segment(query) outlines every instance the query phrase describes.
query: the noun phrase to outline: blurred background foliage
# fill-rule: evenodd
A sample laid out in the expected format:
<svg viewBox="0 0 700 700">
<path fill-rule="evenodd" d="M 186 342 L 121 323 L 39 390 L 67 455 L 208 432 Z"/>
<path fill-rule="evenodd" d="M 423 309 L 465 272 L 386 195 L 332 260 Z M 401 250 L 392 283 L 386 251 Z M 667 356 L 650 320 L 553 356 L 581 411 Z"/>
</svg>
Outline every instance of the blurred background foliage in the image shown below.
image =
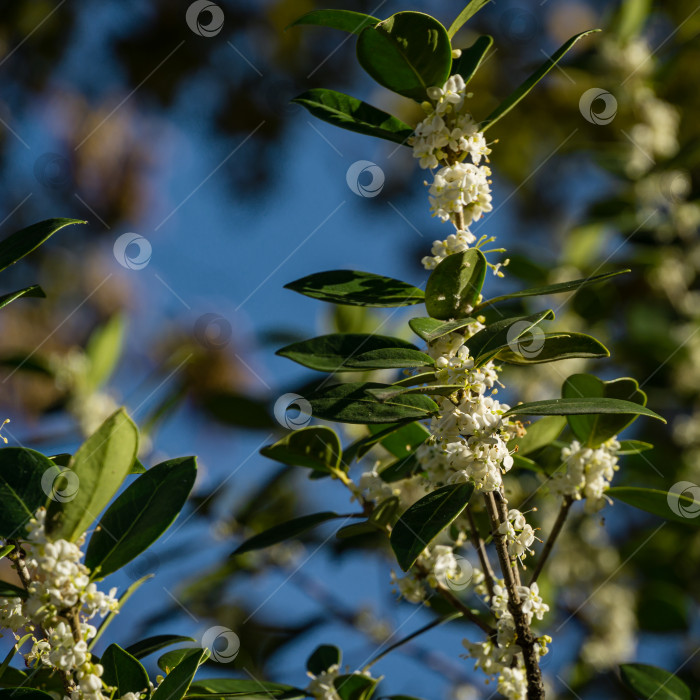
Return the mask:
<svg viewBox="0 0 700 700">
<path fill-rule="evenodd" d="M 280 289 L 283 283 L 317 270 L 352 266 L 423 281 L 418 261 L 446 230 L 428 219 L 419 175 L 410 156 L 310 122 L 289 99 L 311 87 L 332 87 L 358 96 L 414 124 L 418 107 L 380 91 L 357 68 L 351 41 L 332 32 L 284 28 L 301 13 L 326 4 L 384 16 L 403 9 L 426 10 L 449 24 L 463 3 L 445 0 L 423 3 L 293 0 L 220 0 L 225 25 L 215 37 L 196 36 L 185 23 L 186 2 L 35 1 L 0 7 L 0 179 L 0 225 L 3 235 L 51 215 L 86 218 L 90 225 L 64 231 L 12 273 L 19 288 L 30 264 L 49 299 L 19 301 L 3 312 L 0 353 L 3 370 L 0 417 L 12 417 L 10 441 L 51 452 L 68 451 L 117 404 L 125 402 L 146 435 L 141 458 L 149 464 L 183 452 L 203 455 L 205 472 L 189 512 L 158 550 L 132 565 L 131 577 L 162 569 L 162 580 L 123 613 L 119 629 L 125 643 L 148 631 L 198 630 L 207 619 L 231 628 L 242 638 L 239 658 L 216 673 L 250 674 L 300 683 L 304 657 L 319 642 L 339 643 L 349 663 L 360 663 L 402 625 L 401 636 L 432 618 L 391 596 L 385 545 L 370 538 L 335 539 L 322 534 L 233 559 L 226 558 L 240 538 L 296 515 L 348 506 L 330 483 L 309 481 L 288 467 L 267 463 L 256 451 L 284 432 L 273 417 L 273 404 L 286 391 L 303 395 L 319 376 L 289 367 L 272 354 L 275 347 L 321 329 L 374 330 L 386 316 L 341 307 L 331 313 Z M 550 0 L 537 5 L 500 0 L 481 11 L 458 36 L 457 45 L 469 46 L 480 32 L 494 35 L 496 47 L 473 83 L 473 114 L 483 116 L 555 48 L 577 31 L 602 26 L 516 110 L 493 131 L 494 210 L 473 228 L 506 244 L 511 261 L 504 285 L 528 287 L 628 267 L 633 271 L 613 283 L 583 290 L 558 312 L 561 325 L 590 331 L 613 348 L 611 362 L 549 366 L 524 383 L 515 369 L 504 375 L 510 401 L 558 394 L 562 379 L 575 370 L 636 377 L 668 424 L 646 425 L 642 438 L 656 444 L 655 451 L 626 458 L 615 482 L 668 487 L 681 479 L 700 484 L 700 260 L 698 204 L 700 15 L 696 2 Z M 559 556 L 541 585 L 558 604 L 544 626 L 555 642 L 543 665 L 554 697 L 625 697 L 613 674 L 618 663 L 632 658 L 675 669 L 698 648 L 700 540 L 697 529 L 658 521 L 618 504 L 603 511 L 608 527 L 577 512 L 557 547 Z M 432 697 L 478 698 L 481 686 L 459 654 L 465 630 L 456 624 L 409 645 L 377 667 L 387 675 L 386 690 Z M 363 157 L 376 161 L 387 175 L 383 192 L 376 198 L 355 202 L 343 179 L 348 164 Z M 115 263 L 113 243 L 125 231 L 139 231 L 153 246 L 153 262 L 139 271 Z M 523 470 L 511 478 L 511 501 L 523 510 L 539 480 Z M 592 87 L 611 93 L 616 105 L 611 121 L 597 124 L 606 104 L 578 105 Z M 340 201 L 348 209 L 301 251 L 315 229 Z M 700 684 L 700 657 L 694 657 L 678 673 Z M 545 533 L 556 514 L 543 506 L 536 515 Z M 368 459 L 387 459 L 378 447 Z"/>
</svg>

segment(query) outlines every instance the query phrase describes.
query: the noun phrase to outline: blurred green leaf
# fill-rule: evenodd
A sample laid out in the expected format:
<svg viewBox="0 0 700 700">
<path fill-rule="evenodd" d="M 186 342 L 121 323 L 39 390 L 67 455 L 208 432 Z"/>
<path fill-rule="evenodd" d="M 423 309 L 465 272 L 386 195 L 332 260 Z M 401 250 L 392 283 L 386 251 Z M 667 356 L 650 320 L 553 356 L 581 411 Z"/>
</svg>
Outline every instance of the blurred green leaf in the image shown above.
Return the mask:
<svg viewBox="0 0 700 700">
<path fill-rule="evenodd" d="M 317 647 L 309 657 L 306 664 L 307 671 L 317 676 L 328 670 L 331 666 L 340 665 L 342 658 L 340 649 L 336 646 L 323 644 Z"/>
<path fill-rule="evenodd" d="M 491 0 L 471 0 L 453 22 L 448 30 L 448 35 L 451 39 L 466 22 L 488 3 Z"/>
<path fill-rule="evenodd" d="M 341 467 L 342 447 L 338 435 L 330 428 L 323 426 L 309 426 L 290 433 L 272 445 L 261 448 L 260 453 L 264 456 L 288 465 L 305 467 L 324 472 L 330 472 Z"/>
<path fill-rule="evenodd" d="M 624 684 L 640 698 L 645 700 L 691 700 L 691 691 L 679 678 L 661 668 L 644 664 L 624 664 L 619 667 Z"/>
<path fill-rule="evenodd" d="M 45 298 L 45 292 L 37 285 L 32 285 L 32 286 L 24 288 L 20 290 L 0 296 L 0 308 L 2 308 L 19 298 L 24 297 L 32 297 Z"/>
<path fill-rule="evenodd" d="M 608 488 L 606 495 L 635 507 L 663 518 L 687 525 L 700 526 L 700 488 L 688 482 L 688 488 L 682 492 L 666 491 L 636 487 L 619 486 Z"/>
<path fill-rule="evenodd" d="M 96 390 L 108 382 L 121 356 L 125 331 L 125 320 L 121 314 L 114 314 L 106 323 L 95 330 L 88 339 L 85 351 L 90 363 L 87 377 L 88 389 L 92 391 Z"/>
<path fill-rule="evenodd" d="M 294 26 L 307 25 L 323 26 L 348 32 L 354 34 L 359 34 L 367 26 L 371 26 L 376 24 L 381 20 L 366 14 L 348 10 L 334 9 L 327 9 L 325 10 L 317 10 L 311 11 L 303 15 L 289 25 L 287 29 Z"/>
<path fill-rule="evenodd" d="M 452 74 L 459 74 L 467 85 L 471 81 L 493 43 L 493 37 L 486 35 L 482 35 L 477 38 L 471 47 L 461 50 L 461 56 L 457 59 L 453 61 Z"/>
</svg>

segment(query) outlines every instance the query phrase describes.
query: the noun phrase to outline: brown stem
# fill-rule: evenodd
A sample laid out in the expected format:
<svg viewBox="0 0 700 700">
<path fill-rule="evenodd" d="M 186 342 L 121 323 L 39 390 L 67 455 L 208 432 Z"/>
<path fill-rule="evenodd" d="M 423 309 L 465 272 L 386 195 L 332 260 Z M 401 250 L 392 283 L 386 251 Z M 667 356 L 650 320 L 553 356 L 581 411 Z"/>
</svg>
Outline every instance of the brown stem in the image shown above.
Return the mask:
<svg viewBox="0 0 700 700">
<path fill-rule="evenodd" d="M 24 559 L 25 553 L 17 541 L 12 540 L 8 540 L 8 544 L 12 544 L 15 548 L 7 556 L 14 566 L 15 569 L 25 590 L 28 590 L 31 579 Z"/>
<path fill-rule="evenodd" d="M 573 501 L 569 496 L 565 496 L 555 522 L 545 544 L 537 563 L 531 579 L 530 584 L 535 583 L 545 564 L 552 550 L 558 536 L 562 530 Z"/>
<path fill-rule="evenodd" d="M 521 647 L 525 666 L 527 682 L 527 700 L 543 700 L 545 696 L 538 655 L 535 648 L 536 640 L 531 630 L 525 614 L 522 610 L 520 597 L 517 588 L 516 577 L 517 571 L 514 567 L 508 552 L 506 535 L 499 532 L 499 527 L 502 522 L 500 512 L 505 506 L 507 515 L 507 508 L 501 493 L 497 494 L 499 498 L 498 505 L 493 493 L 487 493 L 485 497 L 486 506 L 491 522 L 492 534 L 509 600 L 509 609 L 513 617 L 517 636 L 517 643 Z"/>
<path fill-rule="evenodd" d="M 495 576 L 485 546 L 484 542 L 480 535 L 473 516 L 471 507 L 467 507 L 466 513 L 470 528 L 470 535 L 472 543 L 477 552 L 481 563 L 485 578 L 485 584 L 490 597 L 493 597 L 493 583 Z"/>
</svg>

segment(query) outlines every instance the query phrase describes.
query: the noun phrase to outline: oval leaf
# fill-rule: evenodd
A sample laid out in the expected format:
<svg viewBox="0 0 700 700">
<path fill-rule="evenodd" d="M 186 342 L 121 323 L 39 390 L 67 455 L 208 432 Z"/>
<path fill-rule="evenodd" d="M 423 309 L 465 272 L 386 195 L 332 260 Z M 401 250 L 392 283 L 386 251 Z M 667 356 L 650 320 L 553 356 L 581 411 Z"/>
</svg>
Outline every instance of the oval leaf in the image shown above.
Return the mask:
<svg viewBox="0 0 700 700">
<path fill-rule="evenodd" d="M 184 642 L 194 642 L 194 638 L 177 635 L 157 635 L 145 639 L 135 643 L 126 648 L 125 651 L 137 659 L 142 658 L 173 644 Z"/>
<path fill-rule="evenodd" d="M 521 438 L 514 439 L 508 445 L 509 450 L 514 450 L 517 446 L 517 455 L 522 456 L 532 453 L 548 445 L 555 440 L 560 435 L 567 423 L 566 418 L 561 416 L 546 416 L 528 426 L 526 434 Z"/>
<path fill-rule="evenodd" d="M 574 358 L 596 358 L 609 357 L 610 353 L 604 345 L 590 335 L 579 333 L 553 334 L 544 334 L 540 337 L 534 337 L 528 338 L 526 333 L 526 339 L 522 344 L 516 343 L 498 353 L 496 360 L 516 365 L 523 365 L 538 364 Z"/>
<path fill-rule="evenodd" d="M 181 700 L 187 693 L 191 683 L 202 659 L 206 652 L 204 649 L 193 649 L 172 672 L 168 674 L 152 695 L 152 700 Z"/>
<path fill-rule="evenodd" d="M 99 580 L 123 567 L 153 544 L 172 524 L 185 504 L 195 481 L 197 472 L 196 457 L 187 457 L 166 461 L 148 470 L 134 481 L 114 502 L 105 513 L 90 540 L 87 550 L 85 562 Z"/>
<path fill-rule="evenodd" d="M 486 35 L 479 36 L 470 48 L 462 49 L 461 56 L 453 62 L 452 70 L 452 74 L 459 74 L 467 85 L 474 76 L 480 65 L 483 61 L 488 51 L 493 43 L 493 37 Z"/>
<path fill-rule="evenodd" d="M 491 0 L 470 0 L 465 8 L 460 13 L 451 25 L 448 31 L 448 34 L 450 38 L 454 37 L 461 27 L 474 15 L 487 4 Z"/>
<path fill-rule="evenodd" d="M 462 483 L 444 486 L 423 497 L 404 512 L 394 527 L 391 534 L 391 544 L 399 565 L 404 571 L 408 571 L 424 550 L 435 538 L 459 516 L 466 507 L 473 492 L 473 484 Z"/>
<path fill-rule="evenodd" d="M 379 84 L 399 94 L 421 102 L 427 99 L 427 87 L 442 86 L 450 75 L 452 60 L 450 40 L 443 25 L 431 16 L 418 12 L 407 11 L 398 13 L 374 26 L 363 29 L 357 41 L 357 56 L 360 64 Z"/>
<path fill-rule="evenodd" d="M 188 694 L 188 698 L 207 698 L 214 696 L 221 698 L 232 697 L 238 697 L 247 700 L 268 700 L 276 698 L 283 700 L 299 700 L 308 696 L 305 691 L 289 686 L 275 683 L 263 682 L 259 680 L 247 680 L 227 678 L 221 679 L 207 679 L 199 680 L 191 685 Z"/>
<path fill-rule="evenodd" d="M 121 697 L 127 693 L 133 693 L 148 692 L 150 688 L 148 675 L 145 669 L 137 659 L 116 644 L 111 644 L 105 651 L 101 658 L 100 662 L 104 669 L 102 679 L 106 684 L 117 688 L 117 697 Z"/>
<path fill-rule="evenodd" d="M 430 275 L 426 288 L 425 299 L 427 313 L 434 319 L 448 320 L 463 317 L 470 313 L 480 294 L 484 282 L 487 265 L 486 258 L 480 250 L 472 248 L 460 253 L 450 255 L 440 262 Z"/>
<path fill-rule="evenodd" d="M 314 675 L 317 676 L 328 670 L 331 666 L 340 665 L 342 658 L 341 652 L 338 647 L 331 645 L 320 645 L 315 650 L 308 658 L 306 666 L 308 671 Z"/>
<path fill-rule="evenodd" d="M 650 513 L 657 515 L 665 519 L 696 526 L 700 526 L 700 487 L 690 482 L 678 482 L 677 489 L 667 492 L 660 490 L 635 487 L 612 487 L 607 490 L 606 494 L 618 500 Z"/>
<path fill-rule="evenodd" d="M 476 321 L 476 319 L 469 317 L 452 321 L 445 322 L 438 319 L 427 317 L 420 317 L 409 320 L 409 325 L 414 332 L 427 342 L 432 342 L 448 334 L 459 330 Z"/>
<path fill-rule="evenodd" d="M 645 700 L 687 700 L 691 700 L 691 691 L 681 680 L 664 669 L 644 664 L 622 664 L 620 670 L 622 679 L 626 686 Z"/>
<path fill-rule="evenodd" d="M 0 296 L 0 308 L 3 308 L 15 300 L 22 297 L 34 297 L 45 298 L 45 292 L 37 285 L 32 285 L 32 286 L 10 293 Z"/>
<path fill-rule="evenodd" d="M 582 397 L 567 399 L 552 399 L 522 404 L 516 406 L 505 412 L 503 416 L 516 415 L 588 415 L 631 414 L 648 416 L 666 423 L 666 420 L 646 407 L 627 401 L 617 399 L 607 398 Z"/>
<path fill-rule="evenodd" d="M 260 453 L 266 457 L 289 465 L 305 467 L 324 472 L 329 472 L 340 467 L 342 452 L 341 442 L 337 434 L 331 429 L 324 426 L 310 426 L 292 432 L 274 444 L 261 449 Z"/>
<path fill-rule="evenodd" d="M 381 20 L 366 14 L 347 10 L 329 9 L 327 10 L 317 10 L 306 13 L 290 24 L 287 28 L 294 26 L 305 25 L 323 26 L 348 32 L 354 34 L 359 34 L 365 27 L 375 25 Z"/>
<path fill-rule="evenodd" d="M 333 680 L 333 684 L 336 690 L 337 697 L 341 700 L 369 700 L 378 684 L 379 680 L 360 674 L 349 674 L 337 676 Z"/>
</svg>

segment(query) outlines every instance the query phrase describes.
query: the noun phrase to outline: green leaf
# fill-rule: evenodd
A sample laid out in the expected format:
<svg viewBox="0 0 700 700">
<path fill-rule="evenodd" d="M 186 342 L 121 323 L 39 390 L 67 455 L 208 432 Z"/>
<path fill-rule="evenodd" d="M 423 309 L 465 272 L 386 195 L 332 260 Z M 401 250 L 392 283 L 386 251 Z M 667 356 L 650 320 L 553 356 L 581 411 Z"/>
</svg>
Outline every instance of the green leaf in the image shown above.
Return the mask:
<svg viewBox="0 0 700 700">
<path fill-rule="evenodd" d="M 399 119 L 354 97 L 333 90 L 316 88 L 305 92 L 292 100 L 292 102 L 302 105 L 314 116 L 337 127 L 400 144 L 404 144 L 413 132 L 412 128 Z"/>
<path fill-rule="evenodd" d="M 651 0 L 624 0 L 621 4 L 614 21 L 612 29 L 616 34 L 620 43 L 626 43 L 641 33 L 651 10 Z"/>
<path fill-rule="evenodd" d="M 46 692 L 37 689 L 21 687 L 17 687 L 15 688 L 7 688 L 0 690 L 0 700 L 53 700 L 53 696 Z"/>
<path fill-rule="evenodd" d="M 265 548 L 296 537 L 324 522 L 345 517 L 334 512 L 321 512 L 296 518 L 270 528 L 250 538 L 244 542 L 233 552 L 231 556 L 236 556 L 247 552 Z"/>
<path fill-rule="evenodd" d="M 423 467 L 418 460 L 414 452 L 413 453 L 399 459 L 382 469 L 379 475 L 385 483 L 393 483 L 413 476 L 423 471 Z"/>
<path fill-rule="evenodd" d="M 453 22 L 448 30 L 448 35 L 451 39 L 466 22 L 488 3 L 491 0 L 471 0 Z"/>
<path fill-rule="evenodd" d="M 417 394 L 435 396 L 448 396 L 465 387 L 463 384 L 453 384 L 451 385 L 434 385 L 414 387 L 407 387 L 390 385 L 368 390 L 368 394 L 375 397 L 382 402 L 406 395 Z"/>
<path fill-rule="evenodd" d="M 124 340 L 125 328 L 124 317 L 120 314 L 115 314 L 103 325 L 97 328 L 90 336 L 87 342 L 85 351 L 90 363 L 87 376 L 88 390 L 97 390 L 107 382 L 113 373 L 121 354 Z"/>
<path fill-rule="evenodd" d="M 327 670 L 334 665 L 340 665 L 342 658 L 341 652 L 338 647 L 331 645 L 319 645 L 309 657 L 306 664 L 307 671 L 317 676 Z"/>
<path fill-rule="evenodd" d="M 631 414 L 648 416 L 666 423 L 666 420 L 646 407 L 627 401 L 609 398 L 580 397 L 573 398 L 552 399 L 521 404 L 512 408 L 503 414 L 504 416 L 515 415 L 586 415 Z"/>
<path fill-rule="evenodd" d="M 409 325 L 416 334 L 428 343 L 432 342 L 448 334 L 462 329 L 476 321 L 476 319 L 469 317 L 452 321 L 445 322 L 438 319 L 427 317 L 418 317 L 409 320 Z"/>
<path fill-rule="evenodd" d="M 414 452 L 416 448 L 422 444 L 432 434 L 423 424 L 416 422 L 400 425 L 398 430 L 393 431 L 381 440 L 381 444 L 389 453 L 398 458 L 403 458 Z M 378 429 L 378 426 L 371 425 L 367 427 L 372 432 Z"/>
<path fill-rule="evenodd" d="M 475 487 L 470 482 L 444 486 L 428 494 L 406 510 L 393 528 L 390 540 L 399 565 L 404 571 L 408 571 L 426 547 L 447 527 L 459 516 L 466 507 Z"/>
<path fill-rule="evenodd" d="M 498 361 L 516 365 L 525 365 L 538 364 L 574 358 L 596 358 L 609 357 L 610 353 L 606 347 L 596 339 L 586 334 L 570 332 L 565 334 L 561 333 L 545 334 L 540 337 L 534 337 L 530 340 L 522 343 L 515 343 L 498 353 L 497 357 Z"/>
<path fill-rule="evenodd" d="M 466 341 L 470 354 L 474 359 L 474 363 L 477 367 L 496 357 L 499 353 L 512 347 L 522 347 L 516 341 L 524 337 L 532 337 L 532 341 L 536 341 L 538 337 L 532 330 L 544 320 L 555 318 L 552 310 L 546 310 L 532 315 L 502 319 L 483 328 Z"/>
<path fill-rule="evenodd" d="M 691 691 L 679 678 L 665 670 L 654 666 L 634 663 L 636 664 L 624 664 L 620 666 L 621 677 L 626 686 L 644 700 L 687 700 L 691 700 Z"/>
<path fill-rule="evenodd" d="M 131 645 L 124 650 L 137 659 L 140 659 L 173 644 L 184 642 L 195 642 L 194 638 L 178 635 L 157 635 L 142 640 Z"/>
<path fill-rule="evenodd" d="M 578 290 L 598 283 L 616 276 L 630 272 L 629 268 L 621 271 L 608 273 L 551 285 L 523 290 L 490 299 L 483 302 L 475 308 L 479 309 L 503 301 L 532 296 L 545 296 Z"/>
<path fill-rule="evenodd" d="M 0 597 L 12 598 L 14 597 L 23 599 L 27 597 L 27 591 L 10 583 L 4 581 L 0 581 Z"/>
<path fill-rule="evenodd" d="M 479 296 L 484 282 L 487 265 L 486 258 L 480 250 L 472 248 L 463 252 L 450 255 L 440 262 L 430 275 L 426 288 L 425 299 L 426 309 L 429 315 L 435 319 L 448 320 L 463 317 L 471 311 Z"/>
<path fill-rule="evenodd" d="M 488 35 L 483 35 L 478 37 L 471 47 L 462 50 L 461 56 L 453 62 L 452 70 L 452 74 L 459 74 L 467 85 L 471 81 L 493 43 L 493 38 Z"/>
<path fill-rule="evenodd" d="M 625 455 L 638 454 L 653 449 L 654 445 L 646 442 L 635 440 L 625 440 L 620 442 L 620 448 L 618 451 L 618 455 Z"/>
<path fill-rule="evenodd" d="M 566 418 L 559 416 L 546 416 L 528 426 L 526 434 L 521 438 L 517 438 L 508 443 L 508 449 L 513 450 L 517 445 L 517 455 L 522 456 L 530 454 L 548 445 L 556 439 L 560 435 L 567 423 Z"/>
<path fill-rule="evenodd" d="M 159 668 L 167 674 L 174 670 L 192 651 L 191 647 L 186 648 L 181 648 L 172 650 L 160 656 L 157 662 Z M 204 655 L 199 662 L 200 667 L 207 659 L 209 655 Z"/>
<path fill-rule="evenodd" d="M 610 381 L 603 381 L 593 375 L 587 374 L 575 374 L 566 379 L 562 388 L 562 397 L 567 398 L 590 397 L 605 397 L 629 401 L 642 406 L 646 405 L 646 394 L 640 390 L 637 381 L 631 378 L 622 378 Z M 572 431 L 581 442 L 593 447 L 618 434 L 636 419 L 636 414 L 632 413 L 627 415 L 617 416 L 576 416 L 568 419 Z"/>
<path fill-rule="evenodd" d="M 359 674 L 348 674 L 338 676 L 333 679 L 333 685 L 340 700 L 369 700 L 373 693 L 380 679 L 375 679 Z"/>
<path fill-rule="evenodd" d="M 689 525 L 700 526 L 700 487 L 690 482 L 678 482 L 676 488 L 668 492 L 660 490 L 635 487 L 611 487 L 606 491 L 606 495 L 640 509 L 666 519 Z"/>
<path fill-rule="evenodd" d="M 433 366 L 435 361 L 412 344 L 399 338 L 367 334 L 329 334 L 289 345 L 277 351 L 277 355 L 286 357 L 306 367 L 320 371 L 330 372 L 345 371 L 365 371 L 375 369 L 384 369 Z"/>
<path fill-rule="evenodd" d="M 480 130 L 485 131 L 498 121 L 519 103 L 549 72 L 580 39 L 592 33 L 600 31 L 599 29 L 594 29 L 585 31 L 576 35 L 570 39 L 561 47 L 539 68 L 531 75 L 488 116 L 480 125 Z"/>
<path fill-rule="evenodd" d="M 98 516 L 116 493 L 130 470 L 136 457 L 138 445 L 138 429 L 124 411 L 120 409 L 103 423 L 97 431 L 85 441 L 73 456 L 68 467 L 78 484 L 74 499 L 65 501 L 51 501 L 47 509 L 46 522 L 46 534 L 51 540 L 64 539 L 71 541 L 77 540 Z M 66 476 L 59 476 L 55 482 L 66 481 Z"/>
<path fill-rule="evenodd" d="M 261 449 L 260 453 L 264 456 L 288 465 L 306 467 L 318 471 L 330 473 L 341 466 L 342 448 L 338 435 L 330 428 L 323 426 L 310 426 L 292 432 L 277 442 Z"/>
<path fill-rule="evenodd" d="M 184 505 L 194 484 L 197 472 L 196 457 L 186 457 L 166 461 L 155 466 L 137 478 L 112 504 L 105 513 L 90 540 L 86 553 L 85 564 L 93 573 L 93 578 L 99 580 L 121 568 L 147 549 L 167 530 L 177 517 Z"/>
<path fill-rule="evenodd" d="M 14 544 L 11 544 L 0 547 L 0 559 L 4 558 L 5 557 L 15 549 L 15 545 Z"/>
<path fill-rule="evenodd" d="M 236 697 L 248 700 L 258 700 L 278 698 L 280 700 L 299 700 L 308 696 L 306 692 L 291 686 L 254 680 L 247 680 L 227 678 L 221 679 L 207 679 L 199 680 L 192 684 L 188 693 L 187 698 L 207 698 L 214 696 L 221 698 Z"/>
<path fill-rule="evenodd" d="M 286 288 L 316 299 L 337 304 L 356 306 L 385 307 L 398 307 L 422 303 L 424 299 L 424 292 L 416 287 L 395 279 L 360 271 L 346 270 L 333 270 L 310 275 L 285 285 Z"/>
<path fill-rule="evenodd" d="M 45 298 L 45 292 L 37 285 L 32 285 L 32 286 L 10 293 L 0 296 L 0 308 L 3 308 L 15 300 L 22 297 L 34 297 Z"/>
<path fill-rule="evenodd" d="M 43 486 L 43 480 L 48 480 L 49 494 L 51 490 L 51 470 L 56 468 L 50 460 L 41 453 L 25 448 L 10 447 L 0 449 L 0 519 L 0 538 L 24 537 L 24 526 L 34 515 L 37 509 L 47 502 L 47 494 Z M 48 473 L 50 477 L 43 477 Z"/>
<path fill-rule="evenodd" d="M 152 700 L 181 700 L 186 694 L 197 670 L 202 658 L 206 652 L 204 649 L 195 649 L 169 674 L 168 674 L 152 695 Z"/>
<path fill-rule="evenodd" d="M 306 25 L 322 26 L 340 30 L 355 34 L 359 34 L 367 26 L 371 26 L 377 24 L 380 20 L 367 14 L 346 10 L 339 10 L 330 9 L 326 10 L 317 10 L 306 13 L 289 25 L 287 29 L 293 26 Z"/>
<path fill-rule="evenodd" d="M 49 238 L 58 231 L 66 226 L 74 224 L 85 224 L 87 221 L 63 218 L 56 218 L 39 222 L 12 234 L 0 243 L 0 271 L 15 263 L 44 243 Z"/>
<path fill-rule="evenodd" d="M 116 644 L 111 644 L 105 651 L 101 658 L 100 662 L 104 669 L 102 679 L 108 685 L 117 688 L 116 696 L 120 697 L 129 692 L 137 694 L 144 691 L 149 691 L 149 679 L 146 670 L 136 658 Z"/>
<path fill-rule="evenodd" d="M 434 86 L 443 86 L 450 74 L 452 61 L 450 40 L 443 25 L 431 16 L 418 12 L 407 11 L 397 13 L 373 26 L 363 28 L 357 42 L 357 57 L 362 67 L 381 85 L 401 95 L 422 102 L 427 99 L 427 88 Z"/>
<path fill-rule="evenodd" d="M 366 393 L 367 389 L 383 387 L 377 383 L 352 382 L 323 388 L 307 397 L 315 418 L 346 423 L 386 423 L 411 421 L 429 417 L 438 411 L 438 405 L 431 399 L 422 395 L 413 395 L 403 396 L 391 401 L 381 402 Z"/>
<path fill-rule="evenodd" d="M 14 685 L 17 681 L 12 679 L 12 676 L 19 670 L 10 668 L 10 664 L 15 655 L 19 652 L 25 642 L 30 640 L 33 634 L 29 633 L 20 638 L 13 644 L 0 665 L 0 679 L 3 679 L 3 682 L 7 681 L 7 685 Z M 19 682 L 23 684 L 29 680 L 28 678 L 22 678 Z M 36 681 L 33 677 L 32 681 Z"/>
</svg>

